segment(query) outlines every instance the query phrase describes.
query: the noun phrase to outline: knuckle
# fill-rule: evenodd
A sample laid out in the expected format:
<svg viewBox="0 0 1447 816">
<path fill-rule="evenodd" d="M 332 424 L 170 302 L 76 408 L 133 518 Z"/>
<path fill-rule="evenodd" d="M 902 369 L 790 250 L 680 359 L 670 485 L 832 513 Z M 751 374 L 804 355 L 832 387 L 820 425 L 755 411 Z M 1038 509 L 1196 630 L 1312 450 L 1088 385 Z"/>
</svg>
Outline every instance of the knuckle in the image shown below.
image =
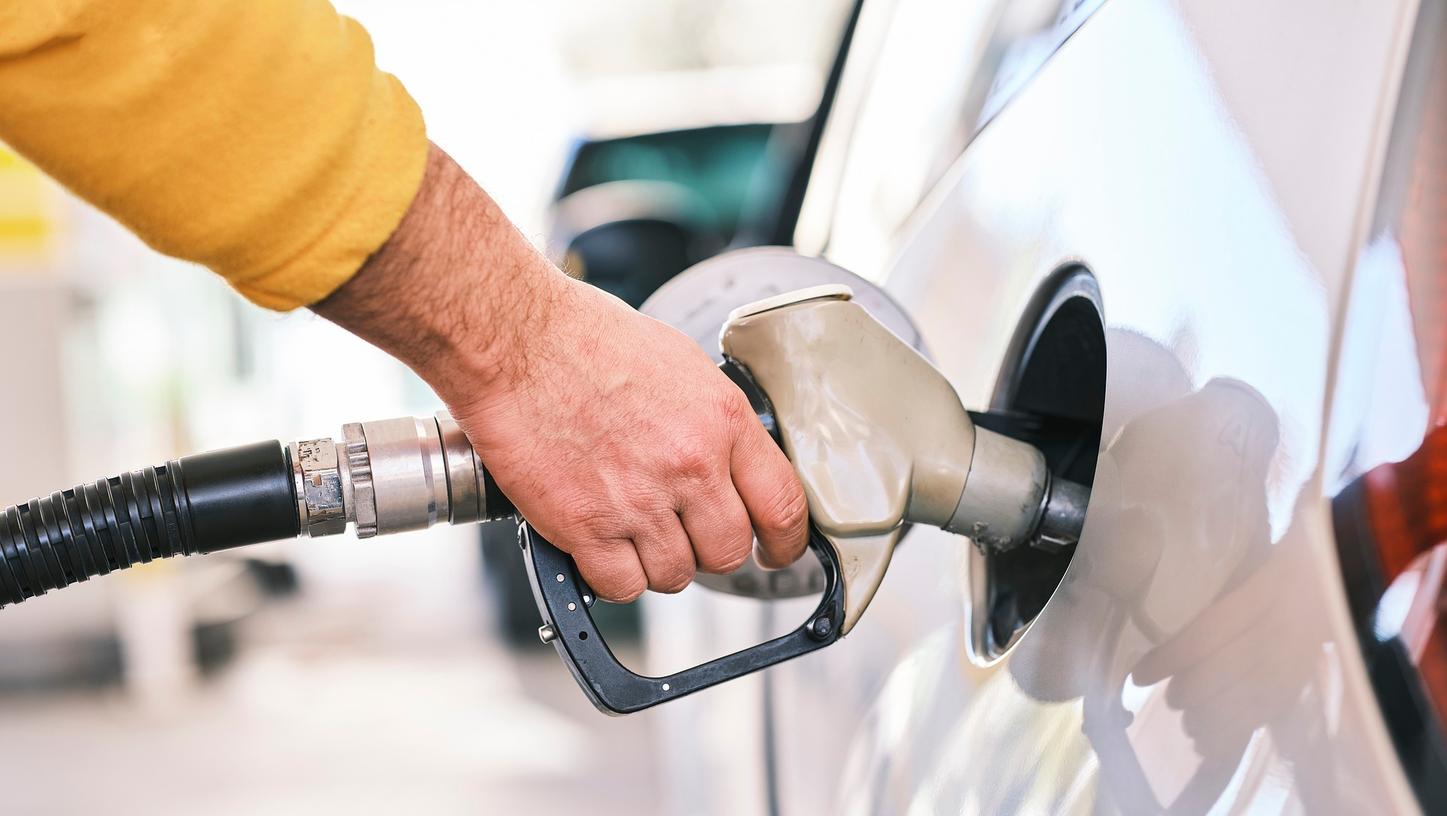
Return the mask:
<svg viewBox="0 0 1447 816">
<path fill-rule="evenodd" d="M 647 589 L 646 577 L 613 548 L 605 549 L 591 549 L 575 553 L 574 557 L 588 584 L 599 597 L 616 602 L 627 602 L 635 599 Z"/>
<path fill-rule="evenodd" d="M 679 568 L 671 569 L 654 584 L 650 588 L 658 592 L 669 594 L 676 594 L 686 588 L 691 582 L 694 576 L 694 568 Z"/>
<path fill-rule="evenodd" d="M 732 554 L 718 564 L 717 571 L 721 574 L 726 574 L 731 573 L 740 568 L 750 557 L 752 550 L 752 541 L 750 540 L 742 549 L 737 552 Z"/>
<path fill-rule="evenodd" d="M 671 551 L 676 547 L 670 539 L 670 532 L 676 529 L 679 519 L 677 511 L 670 505 L 657 504 L 647 510 L 639 510 L 633 533 L 640 546 L 649 549 Z"/>
<path fill-rule="evenodd" d="M 649 584 L 650 588 L 656 591 L 671 594 L 680 592 L 690 584 L 696 572 L 696 568 L 694 555 L 690 549 L 681 546 L 672 549 L 662 556 L 654 565 L 655 569 Z"/>
<path fill-rule="evenodd" d="M 579 546 L 593 546 L 617 537 L 624 532 L 624 520 L 620 516 L 619 507 L 604 505 L 594 500 L 584 500 L 566 505 L 559 512 L 558 526 L 567 531 L 567 536 L 576 540 Z"/>
<path fill-rule="evenodd" d="M 701 567 L 712 573 L 725 574 L 734 571 L 748 559 L 751 553 L 753 538 L 752 531 L 746 522 L 739 529 L 731 530 L 726 536 L 721 538 L 716 546 L 704 548 L 698 555 Z"/>
<path fill-rule="evenodd" d="M 694 552 L 687 539 L 678 534 L 678 516 L 670 511 L 665 516 L 670 525 L 659 524 L 636 540 L 635 547 L 648 577 L 648 588 L 657 592 L 676 593 L 688 586 L 694 576 L 696 568 Z"/>
<path fill-rule="evenodd" d="M 802 532 L 807 522 L 808 516 L 807 500 L 802 490 L 797 484 L 790 482 L 778 490 L 772 500 L 768 502 L 755 520 L 756 525 L 764 535 L 780 537 L 792 536 Z"/>
<path fill-rule="evenodd" d="M 689 435 L 675 445 L 670 453 L 669 465 L 674 473 L 693 480 L 705 480 L 719 468 L 718 456 L 698 438 Z"/>
<path fill-rule="evenodd" d="M 736 386 L 724 390 L 719 401 L 719 408 L 725 420 L 731 425 L 736 425 L 747 419 L 753 419 L 755 415 L 747 398 Z"/>
</svg>

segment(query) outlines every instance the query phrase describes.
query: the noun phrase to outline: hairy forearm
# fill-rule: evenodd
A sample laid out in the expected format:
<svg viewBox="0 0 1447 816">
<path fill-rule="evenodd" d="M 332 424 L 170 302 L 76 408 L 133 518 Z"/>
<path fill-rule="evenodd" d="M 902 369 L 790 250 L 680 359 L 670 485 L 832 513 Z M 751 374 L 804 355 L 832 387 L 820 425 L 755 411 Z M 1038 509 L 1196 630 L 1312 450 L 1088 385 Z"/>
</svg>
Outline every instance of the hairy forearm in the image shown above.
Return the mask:
<svg viewBox="0 0 1447 816">
<path fill-rule="evenodd" d="M 489 390 L 512 374 L 523 331 L 537 331 L 549 320 L 566 283 L 561 273 L 520 234 L 494 202 L 446 153 L 432 144 L 423 181 L 405 217 L 391 237 L 348 283 L 313 307 L 316 312 L 399 358 L 428 382 L 449 404 L 484 398 Z"/>
</svg>

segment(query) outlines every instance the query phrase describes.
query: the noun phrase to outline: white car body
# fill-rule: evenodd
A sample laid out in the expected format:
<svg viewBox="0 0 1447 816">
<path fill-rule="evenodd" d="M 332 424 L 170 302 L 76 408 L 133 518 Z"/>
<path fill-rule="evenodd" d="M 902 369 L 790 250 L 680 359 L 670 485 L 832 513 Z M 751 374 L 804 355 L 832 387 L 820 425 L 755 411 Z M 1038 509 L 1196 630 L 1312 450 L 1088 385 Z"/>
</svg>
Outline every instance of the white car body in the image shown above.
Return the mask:
<svg viewBox="0 0 1447 816">
<path fill-rule="evenodd" d="M 935 361 L 971 409 L 989 406 L 1011 340 L 1037 289 L 1064 265 L 1083 264 L 1098 282 L 1106 332 L 1107 379 L 1101 448 L 1084 538 L 1059 590 L 1020 641 L 997 661 L 982 660 L 970 647 L 973 559 L 968 541 L 931 528 L 910 531 L 864 621 L 839 645 L 652 712 L 662 731 L 670 812 L 815 814 L 1411 812 L 1419 807 L 1387 733 L 1348 612 L 1334 542 L 1330 502 L 1354 454 L 1376 356 L 1352 353 L 1366 325 L 1402 318 L 1401 284 L 1370 273 L 1369 227 L 1418 3 L 1211 0 L 1079 2 L 1035 29 L 1006 31 L 1028 3 L 867 0 L 808 190 L 797 245 L 882 284 L 911 315 Z M 676 669 L 806 618 L 809 600 L 769 605 L 699 592 L 650 610 L 650 652 Z M 988 69 L 991 98 L 968 100 L 967 88 Z M 989 121 L 976 132 L 951 119 L 962 107 Z M 1404 437 L 1420 439 L 1424 416 L 1408 411 Z"/>
</svg>

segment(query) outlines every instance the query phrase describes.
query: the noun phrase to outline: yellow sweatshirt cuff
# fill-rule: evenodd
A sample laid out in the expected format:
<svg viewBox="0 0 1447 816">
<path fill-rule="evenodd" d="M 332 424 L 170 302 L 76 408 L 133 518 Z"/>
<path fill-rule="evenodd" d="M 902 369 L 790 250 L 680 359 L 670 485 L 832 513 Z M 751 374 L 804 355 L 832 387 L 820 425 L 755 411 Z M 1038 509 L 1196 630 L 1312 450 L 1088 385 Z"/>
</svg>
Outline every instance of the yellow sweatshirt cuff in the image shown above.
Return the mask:
<svg viewBox="0 0 1447 816">
<path fill-rule="evenodd" d="M 358 136 L 358 152 L 346 177 L 348 183 L 334 214 L 317 239 L 272 268 L 220 270 L 237 291 L 256 304 L 271 309 L 284 311 L 314 304 L 340 288 L 383 245 L 404 217 L 420 186 L 426 167 L 428 144 L 421 114 L 415 103 L 393 76 L 378 72 L 377 84 L 381 86 L 371 99 L 378 109 Z"/>
<path fill-rule="evenodd" d="M 69 0 L 63 4 L 17 3 L 0 9 L 0 140 L 126 226 L 158 251 L 212 267 L 249 299 L 269 308 L 288 309 L 313 303 L 339 288 L 386 241 L 405 213 L 422 180 L 428 146 L 420 110 L 395 78 L 378 70 L 366 31 L 320 0 Z"/>
</svg>

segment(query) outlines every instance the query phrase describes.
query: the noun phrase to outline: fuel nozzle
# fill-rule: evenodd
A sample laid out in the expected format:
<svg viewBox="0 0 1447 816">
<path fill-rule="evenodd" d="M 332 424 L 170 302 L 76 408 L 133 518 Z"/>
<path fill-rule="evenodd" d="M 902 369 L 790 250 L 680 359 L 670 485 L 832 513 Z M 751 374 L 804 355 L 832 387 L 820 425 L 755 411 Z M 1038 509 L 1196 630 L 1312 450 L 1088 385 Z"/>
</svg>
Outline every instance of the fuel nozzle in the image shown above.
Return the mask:
<svg viewBox="0 0 1447 816">
<path fill-rule="evenodd" d="M 878 587 L 904 524 L 927 524 L 966 536 L 985 553 L 997 553 L 1028 545 L 1058 552 L 1074 545 L 1082 528 L 1088 489 L 1051 475 L 1042 452 L 1031 445 L 976 426 L 945 376 L 855 302 L 848 286 L 830 284 L 794 291 L 746 305 L 732 312 L 720 336 L 724 356 L 766 395 L 780 441 L 804 484 L 814 525 L 840 553 L 846 584 L 846 630 L 856 622 Z"/>
</svg>

